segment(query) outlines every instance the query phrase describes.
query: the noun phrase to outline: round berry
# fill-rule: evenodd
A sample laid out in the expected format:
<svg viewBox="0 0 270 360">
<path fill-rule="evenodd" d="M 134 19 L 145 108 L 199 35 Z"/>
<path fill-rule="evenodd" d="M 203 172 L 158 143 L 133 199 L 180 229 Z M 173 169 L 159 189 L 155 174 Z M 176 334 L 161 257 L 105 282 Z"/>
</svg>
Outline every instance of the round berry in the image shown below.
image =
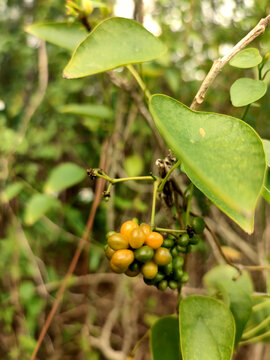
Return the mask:
<svg viewBox="0 0 270 360">
<path fill-rule="evenodd" d="M 171 261 L 170 263 L 164 266 L 163 269 L 164 273 L 168 276 L 173 272 L 173 264 Z"/>
<path fill-rule="evenodd" d="M 184 234 L 177 240 L 177 244 L 184 247 L 188 245 L 189 241 L 189 236 L 188 234 Z"/>
<path fill-rule="evenodd" d="M 142 266 L 141 271 L 143 275 L 146 279 L 154 279 L 157 274 L 158 270 L 158 266 L 152 261 L 148 261 Z"/>
<path fill-rule="evenodd" d="M 173 239 L 171 239 L 167 238 L 166 240 L 165 238 L 162 244 L 162 247 L 168 248 L 172 248 L 174 246 L 175 242 Z"/>
<path fill-rule="evenodd" d="M 184 258 L 180 256 L 176 256 L 178 257 L 174 257 L 172 262 L 173 266 L 174 269 L 178 268 L 182 268 L 182 267 L 184 263 Z"/>
<path fill-rule="evenodd" d="M 119 233 L 114 233 L 116 234 L 112 234 L 108 239 L 108 245 L 114 250 L 126 249 L 129 247 L 129 243 L 127 237 Z"/>
<path fill-rule="evenodd" d="M 171 261 L 172 263 L 172 256 L 170 252 L 167 248 L 161 247 L 155 251 L 154 260 L 157 265 L 163 266 L 169 264 Z"/>
<path fill-rule="evenodd" d="M 198 244 L 199 240 L 200 242 L 200 237 L 195 235 L 191 238 L 190 239 L 190 243 L 191 245 L 195 245 Z"/>
<path fill-rule="evenodd" d="M 146 235 L 146 237 L 145 244 L 155 249 L 159 248 L 162 244 L 164 240 L 162 235 L 160 233 L 156 232 L 152 232 Z"/>
<path fill-rule="evenodd" d="M 173 290 L 177 289 L 178 285 L 177 281 L 173 280 L 170 280 L 168 284 L 171 289 Z"/>
<path fill-rule="evenodd" d="M 142 223 L 140 226 L 140 227 L 143 231 L 145 235 L 147 235 L 152 232 L 152 230 L 150 225 L 145 223 Z"/>
<path fill-rule="evenodd" d="M 143 246 L 140 248 L 136 249 L 134 253 L 136 260 L 141 261 L 139 262 L 145 263 L 153 258 L 154 254 L 154 250 L 151 247 L 147 246 Z"/>
<path fill-rule="evenodd" d="M 124 222 L 121 227 L 120 229 L 120 233 L 128 238 L 130 235 L 133 229 L 139 227 L 139 226 L 136 221 L 131 220 L 127 220 L 129 221 Z"/>
<path fill-rule="evenodd" d="M 184 271 L 181 278 L 181 282 L 184 283 L 188 282 L 189 278 L 189 275 L 185 272 Z"/>
<path fill-rule="evenodd" d="M 114 250 L 107 244 L 105 247 L 105 254 L 107 258 L 108 259 L 110 260 L 115 252 L 115 250 Z"/>
<path fill-rule="evenodd" d="M 126 271 L 129 266 L 134 260 L 134 255 L 133 251 L 125 249 L 121 249 L 123 250 L 117 250 L 113 255 L 110 262 L 112 264 L 118 268 L 121 269 L 123 269 L 123 272 Z"/>
<path fill-rule="evenodd" d="M 203 219 L 199 217 L 194 217 L 192 220 L 191 224 L 196 234 L 201 234 L 203 231 L 205 227 L 205 223 Z"/>
<path fill-rule="evenodd" d="M 159 282 L 157 286 L 159 290 L 164 291 L 165 291 L 168 285 L 168 284 L 167 280 L 163 280 Z"/>
<path fill-rule="evenodd" d="M 135 249 L 139 248 L 144 244 L 145 240 L 145 234 L 141 228 L 139 227 L 137 228 L 135 228 L 132 230 L 128 239 L 130 246 Z"/>
</svg>

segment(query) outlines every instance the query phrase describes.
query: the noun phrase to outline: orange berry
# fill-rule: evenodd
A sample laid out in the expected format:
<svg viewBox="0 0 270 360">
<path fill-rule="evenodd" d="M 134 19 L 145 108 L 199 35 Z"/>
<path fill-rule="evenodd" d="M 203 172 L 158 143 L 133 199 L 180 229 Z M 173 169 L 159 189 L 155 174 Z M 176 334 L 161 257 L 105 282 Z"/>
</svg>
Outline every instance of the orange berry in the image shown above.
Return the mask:
<svg viewBox="0 0 270 360">
<path fill-rule="evenodd" d="M 121 249 L 123 250 L 117 250 L 112 256 L 110 263 L 114 265 L 116 267 L 124 271 L 121 272 L 125 272 L 129 266 L 134 260 L 134 255 L 133 251 L 125 249 Z"/>
<path fill-rule="evenodd" d="M 134 228 L 131 233 L 129 237 L 129 243 L 131 247 L 135 249 L 139 248 L 144 244 L 145 240 L 145 235 L 142 229 L 140 228 Z"/>
<path fill-rule="evenodd" d="M 113 233 L 108 239 L 108 245 L 114 250 L 126 249 L 129 247 L 129 243 L 127 237 L 119 233 Z"/>
<path fill-rule="evenodd" d="M 144 223 L 140 225 L 140 227 L 143 231 L 145 235 L 150 234 L 148 233 L 152 232 L 151 226 L 148 224 Z"/>
<path fill-rule="evenodd" d="M 127 237 L 129 237 L 133 229 L 138 228 L 136 227 L 140 227 L 139 226 L 136 222 L 132 220 L 127 220 L 129 221 L 124 222 L 121 227 L 120 232 L 123 235 Z"/>
<path fill-rule="evenodd" d="M 155 232 L 152 232 L 147 235 L 146 236 L 145 244 L 155 249 L 159 248 L 162 244 L 164 239 L 163 240 L 163 236 L 159 233 Z"/>
<path fill-rule="evenodd" d="M 158 270 L 158 266 L 152 261 L 148 261 L 150 262 L 146 262 L 142 267 L 141 271 L 144 277 L 144 278 L 149 279 L 154 279 L 157 274 Z"/>
</svg>

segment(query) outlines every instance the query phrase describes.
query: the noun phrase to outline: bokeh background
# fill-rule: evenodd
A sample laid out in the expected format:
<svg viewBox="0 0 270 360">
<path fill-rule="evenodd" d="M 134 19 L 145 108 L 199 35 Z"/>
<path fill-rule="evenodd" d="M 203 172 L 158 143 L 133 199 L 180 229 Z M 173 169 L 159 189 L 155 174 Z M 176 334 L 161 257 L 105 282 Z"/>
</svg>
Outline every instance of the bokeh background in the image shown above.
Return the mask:
<svg viewBox="0 0 270 360">
<path fill-rule="evenodd" d="M 125 69 L 76 80 L 64 80 L 61 74 L 71 54 L 66 50 L 45 42 L 27 33 L 24 29 L 33 22 L 74 21 L 62 0 L 0 0 L 0 258 L 0 358 L 27 360 L 30 355 L 84 230 L 95 196 L 95 182 L 86 177 L 86 169 L 98 167 L 102 160 L 112 178 L 157 173 L 156 160 L 167 156 L 168 150 L 155 130 L 139 90 Z M 141 278 L 131 279 L 111 273 L 103 251 L 107 230 L 117 230 L 126 219 L 136 217 L 142 222 L 150 222 L 152 188 L 149 184 L 132 182 L 117 186 L 112 192 L 110 200 L 100 202 L 89 241 L 82 255 L 38 355 L 39 360 L 99 359 L 122 360 L 158 317 L 176 312 L 177 295 L 168 289 L 163 293 L 146 286 Z M 96 8 L 88 18 L 93 26 L 106 17 L 113 15 L 135 18 L 167 44 L 169 51 L 162 58 L 141 66 L 145 82 L 152 93 L 165 93 L 189 105 L 214 60 L 223 55 L 264 17 L 270 13 L 269 0 L 161 0 L 115 1 L 103 1 L 109 8 L 105 11 Z M 248 236 L 206 200 L 197 190 L 193 205 L 209 222 L 230 256 L 244 264 L 268 264 L 270 248 L 270 209 L 264 200 L 259 201 L 254 235 Z M 227 65 L 215 81 L 200 109 L 241 117 L 245 109 L 232 107 L 228 89 L 238 77 L 247 76 L 257 78 L 257 69 L 237 69 Z M 207 235 L 191 254 L 188 266 L 190 279 L 182 294 L 205 293 L 202 283 L 203 275 L 214 265 L 223 261 Z M 245 120 L 264 138 L 270 139 L 270 91 L 250 110 Z M 259 344 L 242 347 L 235 359 L 268 360 L 270 351 L 268 344 Z M 157 223 L 173 226 L 175 218 L 160 199 L 157 205 Z M 251 273 L 256 292 L 268 292 L 269 273 Z M 270 28 L 252 43 L 263 55 L 270 52 Z M 150 359 L 148 340 L 144 339 L 134 359 Z M 130 90 L 119 87 L 112 81 L 115 76 L 128 81 Z M 73 183 L 64 181 L 74 175 Z M 184 183 L 188 180 L 181 177 L 178 182 Z M 85 109 L 79 105 L 92 105 Z"/>
</svg>

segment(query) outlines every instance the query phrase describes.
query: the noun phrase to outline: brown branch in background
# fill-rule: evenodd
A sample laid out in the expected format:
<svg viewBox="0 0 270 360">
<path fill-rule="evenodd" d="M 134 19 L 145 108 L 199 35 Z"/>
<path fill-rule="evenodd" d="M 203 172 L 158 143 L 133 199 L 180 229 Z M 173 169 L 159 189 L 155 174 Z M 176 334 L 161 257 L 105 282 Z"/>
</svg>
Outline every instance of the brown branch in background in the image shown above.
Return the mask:
<svg viewBox="0 0 270 360">
<path fill-rule="evenodd" d="M 139 22 L 139 23 L 143 24 L 144 16 L 144 7 L 143 0 L 136 0 L 134 9 L 133 18 Z"/>
<path fill-rule="evenodd" d="M 192 110 L 196 110 L 203 102 L 205 98 L 206 93 L 212 84 L 216 77 L 222 69 L 238 52 L 244 48 L 258 36 L 264 33 L 266 27 L 270 21 L 270 14 L 268 16 L 260 20 L 258 24 L 240 41 L 235 45 L 229 53 L 220 59 L 215 60 L 209 72 L 202 83 L 200 88 L 193 100 L 193 101 L 190 107 Z"/>
<path fill-rule="evenodd" d="M 31 360 L 35 360 L 36 356 L 48 329 L 57 310 L 72 274 L 73 274 L 84 246 L 89 243 L 87 240 L 92 229 L 96 212 L 100 202 L 103 189 L 104 189 L 105 182 L 102 178 L 98 178 L 96 183 L 95 196 L 88 219 L 85 229 L 84 233 L 78 245 L 66 274 L 59 290 L 57 296 L 39 336 L 37 343 L 31 357 Z M 106 151 L 102 151 L 99 166 L 101 169 L 105 162 L 105 155 Z M 106 141 L 104 147 L 108 146 Z"/>
</svg>

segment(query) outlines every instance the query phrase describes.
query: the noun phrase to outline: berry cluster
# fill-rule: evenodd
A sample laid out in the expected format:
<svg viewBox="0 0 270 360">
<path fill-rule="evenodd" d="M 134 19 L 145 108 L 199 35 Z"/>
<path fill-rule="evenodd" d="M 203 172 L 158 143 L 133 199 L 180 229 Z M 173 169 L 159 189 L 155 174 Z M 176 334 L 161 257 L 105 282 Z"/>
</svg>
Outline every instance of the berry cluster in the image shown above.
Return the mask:
<svg viewBox="0 0 270 360">
<path fill-rule="evenodd" d="M 185 254 L 191 250 L 191 245 L 196 244 L 199 240 L 195 233 L 201 233 L 205 225 L 203 219 L 198 218 L 194 218 L 192 226 L 188 228 L 186 233 L 179 237 L 172 235 L 165 239 L 159 232 L 152 231 L 151 226 L 143 222 L 140 226 L 136 221 L 130 220 L 123 223 L 119 233 L 111 232 L 107 233 L 108 243 L 105 247 L 105 253 L 110 262 L 111 271 L 118 273 L 124 273 L 128 276 L 132 277 L 136 276 L 140 273 L 142 273 L 144 280 L 147 285 L 154 285 L 161 290 L 165 290 L 168 286 L 172 289 L 180 288 L 182 283 L 187 282 L 189 278 L 188 274 L 183 270 L 184 258 L 180 253 Z"/>
</svg>

